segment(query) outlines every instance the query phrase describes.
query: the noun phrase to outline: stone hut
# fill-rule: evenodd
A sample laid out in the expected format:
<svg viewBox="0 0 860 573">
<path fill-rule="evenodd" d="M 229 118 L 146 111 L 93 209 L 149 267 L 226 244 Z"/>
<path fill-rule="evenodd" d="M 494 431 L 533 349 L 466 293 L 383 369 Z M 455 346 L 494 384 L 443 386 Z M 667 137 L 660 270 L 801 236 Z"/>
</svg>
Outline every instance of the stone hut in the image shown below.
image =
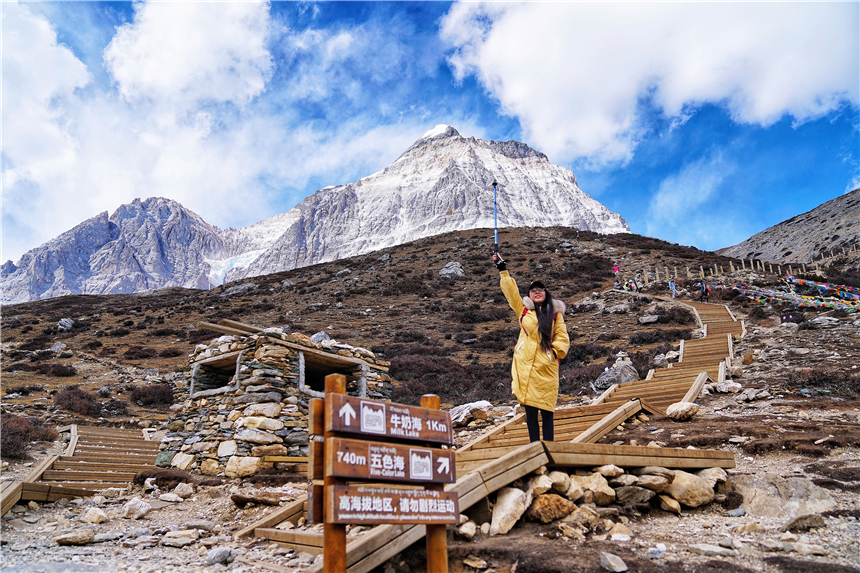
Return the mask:
<svg viewBox="0 0 860 573">
<path fill-rule="evenodd" d="M 248 476 L 270 468 L 288 469 L 288 465 L 305 462 L 308 454 L 308 421 L 309 399 L 324 397 L 324 380 L 327 375 L 335 373 L 346 375 L 348 395 L 389 400 L 393 386 L 387 373 L 389 363 L 378 358 L 369 350 L 337 342 L 320 333 L 311 338 L 297 333 L 284 333 L 279 327 L 260 330 L 233 322 L 229 327 L 204 324 L 200 327 L 231 333 L 212 340 L 208 345 L 200 344 L 189 357 L 191 371 L 184 384 L 176 389 L 174 411 L 168 422 L 168 432 L 162 442 L 157 466 L 199 470 L 204 475 Z M 266 457 L 291 458 L 283 461 L 266 461 Z M 239 325 L 251 333 L 232 327 Z"/>
</svg>

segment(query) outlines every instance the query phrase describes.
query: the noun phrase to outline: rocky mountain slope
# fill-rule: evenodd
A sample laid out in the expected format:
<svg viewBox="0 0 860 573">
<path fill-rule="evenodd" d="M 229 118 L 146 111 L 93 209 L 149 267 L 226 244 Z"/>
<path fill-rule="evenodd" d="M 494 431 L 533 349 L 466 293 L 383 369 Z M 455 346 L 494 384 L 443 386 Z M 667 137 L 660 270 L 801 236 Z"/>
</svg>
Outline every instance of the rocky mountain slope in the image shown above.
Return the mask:
<svg viewBox="0 0 860 573">
<path fill-rule="evenodd" d="M 493 226 L 493 181 L 498 181 L 498 226 L 567 226 L 604 234 L 630 232 L 626 221 L 580 190 L 571 171 L 551 164 L 545 155 L 517 141 L 497 142 L 462 137 L 454 128 L 443 125 L 429 131 L 384 170 L 350 184 L 320 189 L 290 211 L 241 229 L 219 229 L 173 200 L 152 198 L 121 206 L 111 217 L 106 211 L 26 254 L 16 263 L 3 264 L 0 303 L 7 304 L 71 294 L 102 294 L 138 292 L 173 286 L 204 288 L 245 277 L 261 275 L 343 258 L 450 231 Z"/>
<path fill-rule="evenodd" d="M 198 321 L 228 318 L 310 334 L 322 330 L 339 340 L 386 355 L 401 391 L 398 401 L 413 401 L 428 390 L 444 396 L 446 407 L 472 399 L 469 391 L 498 405 L 512 406 L 509 353 L 516 341 L 517 322 L 499 292 L 498 274 L 488 259 L 492 228 L 443 234 L 348 259 L 301 268 L 205 290 L 174 288 L 135 294 L 60 297 L 4 307 L 2 319 L 2 418 L 24 414 L 56 427 L 67 423 L 163 427 L 170 407 L 146 407 L 130 402 L 131 388 L 185 376 L 188 354 L 196 344 L 219 336 L 193 327 Z M 804 308 L 792 322 L 780 323 L 785 308 L 755 301 L 715 285 L 742 282 L 776 288 L 777 276 L 747 270 L 714 278 L 711 302 L 725 304 L 747 325 L 747 336 L 735 344 L 735 355 L 744 362 L 735 376 L 743 393 L 701 395 L 699 415 L 684 423 L 660 416 L 630 419 L 598 442 L 602 444 L 630 444 L 723 449 L 735 453 L 734 479 L 760 479 L 774 490 L 786 479 L 805 487 L 783 488 L 785 507 L 797 506 L 799 495 L 812 488 L 835 503 L 810 530 L 780 531 L 789 519 L 761 516 L 748 501 L 744 515 L 715 503 L 673 514 L 649 505 L 601 508 L 601 526 L 581 540 L 566 536 L 557 523 L 521 522 L 508 535 L 491 537 L 479 532 L 470 540 L 455 534 L 448 545 L 451 572 L 473 571 L 476 563 L 499 572 L 601 572 L 601 552 L 619 555 L 631 571 L 695 573 L 810 572 L 857 573 L 860 569 L 860 436 L 857 362 L 860 327 L 856 313 L 845 315 L 826 309 Z M 87 498 L 83 504 L 50 503 L 20 508 L 0 521 L 3 543 L 0 565 L 4 571 L 218 571 L 226 567 L 208 564 L 208 550 L 221 549 L 283 567 L 285 571 L 301 572 L 315 559 L 257 539 L 233 540 L 230 535 L 275 510 L 265 505 L 238 506 L 230 500 L 232 492 L 254 490 L 236 479 L 203 483 L 196 474 L 197 492 L 181 503 L 166 503 L 139 522 L 121 518 L 121 507 L 133 496 L 159 501 L 139 485 L 114 498 Z M 540 277 L 569 304 L 565 319 L 574 346 L 563 364 L 563 403 L 574 403 L 595 395 L 588 384 L 623 350 L 641 367 L 685 336 L 695 336 L 696 325 L 684 323 L 677 304 L 652 297 L 669 293 L 664 282 L 648 284 L 641 294 L 612 290 L 612 263 L 617 262 L 625 275 L 657 267 L 684 275 L 684 267 L 729 267 L 724 257 L 629 234 L 603 236 L 564 228 L 519 228 L 500 231 L 501 246 L 511 272 L 521 285 Z M 79 416 L 57 407 L 52 392 L 75 383 L 107 402 L 128 402 L 127 415 Z M 3 479 L 26 476 L 45 454 L 62 452 L 63 441 L 35 445 L 32 460 L 3 460 Z M 398 573 L 424 571 L 423 540 L 378 569 Z M 82 547 L 59 547 L 53 539 L 62 532 L 91 528 L 105 541 Z M 170 547 L 168 532 L 207 521 L 198 539 L 184 548 Z M 491 418 L 455 428 L 459 445 L 500 421 Z M 100 525 L 82 522 L 93 505 L 102 508 L 109 518 Z M 623 522 L 630 534 L 610 536 L 605 520 Z M 680 303 L 694 295 L 693 280 L 680 279 Z M 297 482 L 271 488 L 279 496 L 294 497 Z M 669 321 L 642 324 L 644 316 L 665 315 Z M 58 376 L 54 363 L 75 370 L 71 376 Z M 234 561 L 232 571 L 259 570 Z M 65 317 L 74 320 L 68 331 L 57 324 Z M 660 543 L 666 547 L 659 558 L 650 556 Z M 439 272 L 459 266 L 463 276 Z M 702 553 L 701 544 L 717 547 Z"/>
<path fill-rule="evenodd" d="M 776 263 L 808 263 L 814 259 L 832 251 L 841 252 L 842 247 L 849 251 L 855 248 L 860 249 L 860 188 L 829 201 L 805 213 L 798 215 L 762 231 L 740 243 L 717 251 L 725 256 L 749 259 L 753 258 Z"/>
</svg>

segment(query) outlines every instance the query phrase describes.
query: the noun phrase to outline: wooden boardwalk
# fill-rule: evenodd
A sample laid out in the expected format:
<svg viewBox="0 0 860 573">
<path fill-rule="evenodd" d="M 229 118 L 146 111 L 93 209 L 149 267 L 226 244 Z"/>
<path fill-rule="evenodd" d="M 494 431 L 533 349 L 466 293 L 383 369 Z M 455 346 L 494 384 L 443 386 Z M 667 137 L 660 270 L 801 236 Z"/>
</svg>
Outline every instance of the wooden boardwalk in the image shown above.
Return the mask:
<svg viewBox="0 0 860 573">
<path fill-rule="evenodd" d="M 458 492 L 460 512 L 464 511 L 487 496 L 543 466 L 559 469 L 588 468 L 609 464 L 626 467 L 660 466 L 670 469 L 694 470 L 712 467 L 735 468 L 733 453 L 716 450 L 691 450 L 676 448 L 652 448 L 636 446 L 616 446 L 592 443 L 641 410 L 661 415 L 675 401 L 694 401 L 706 380 L 720 382 L 725 376 L 726 358 L 732 356 L 732 336 L 743 336 L 744 328 L 724 305 L 684 302 L 693 309 L 706 336 L 700 340 L 682 341 L 681 360 L 670 368 L 652 371 L 645 380 L 612 386 L 590 406 L 560 408 L 555 411 L 555 441 L 529 443 L 523 413 L 457 450 L 457 482 L 446 486 L 445 490 Z M 382 525 L 347 543 L 348 573 L 367 573 L 425 536 L 425 527 L 418 525 Z M 294 502 L 277 510 L 236 534 L 240 538 L 253 535 L 316 554 L 323 552 L 322 533 L 276 529 L 276 525 L 285 521 L 295 523 L 307 514 L 307 497 L 303 496 Z M 286 572 L 284 567 L 239 556 L 238 561 L 260 568 Z M 322 563 L 308 569 L 308 573 L 322 572 Z"/>
<path fill-rule="evenodd" d="M 555 442 L 594 443 L 622 422 L 640 411 L 664 415 L 667 407 L 676 402 L 695 400 L 707 378 L 716 383 L 725 380 L 726 359 L 732 355 L 732 337 L 745 334 L 743 323 L 736 320 L 725 305 L 690 302 L 685 302 L 694 312 L 705 334 L 704 338 L 681 341 L 681 359 L 667 368 L 652 370 L 644 380 L 614 385 L 590 405 L 572 408 L 557 408 L 554 414 Z M 457 467 L 460 475 L 478 467 L 509 449 L 528 443 L 528 434 L 523 413 L 494 429 L 459 449 L 457 455 Z"/>
<path fill-rule="evenodd" d="M 87 496 L 110 487 L 122 487 L 131 483 L 136 473 L 156 468 L 155 459 L 159 449 L 159 442 L 149 440 L 141 430 L 127 430 L 71 425 L 69 429 L 71 436 L 69 444 L 63 454 L 49 457 L 36 467 L 23 482 L 3 482 L 2 492 L 2 514 L 6 513 L 19 500 L 54 501 L 62 497 L 76 497 Z"/>
</svg>

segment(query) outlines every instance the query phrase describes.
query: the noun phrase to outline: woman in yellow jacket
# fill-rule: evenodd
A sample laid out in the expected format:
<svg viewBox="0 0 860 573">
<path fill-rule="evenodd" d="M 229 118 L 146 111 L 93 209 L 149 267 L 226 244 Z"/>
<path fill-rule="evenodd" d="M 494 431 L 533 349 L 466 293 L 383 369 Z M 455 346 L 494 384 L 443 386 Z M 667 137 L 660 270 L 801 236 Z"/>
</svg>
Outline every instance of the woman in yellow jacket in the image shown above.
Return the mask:
<svg viewBox="0 0 860 573">
<path fill-rule="evenodd" d="M 500 273 L 500 285 L 505 298 L 517 316 L 520 326 L 519 337 L 515 347 L 512 366 L 512 390 L 519 403 L 524 406 L 530 442 L 539 441 L 538 410 L 541 414 L 544 441 L 554 440 L 553 416 L 559 389 L 559 361 L 566 356 L 570 343 L 563 316 L 566 309 L 565 303 L 551 296 L 542 282 L 534 280 L 529 287 L 528 297 L 521 297 L 516 282 L 507 272 L 505 261 L 495 253 L 493 259 Z"/>
</svg>

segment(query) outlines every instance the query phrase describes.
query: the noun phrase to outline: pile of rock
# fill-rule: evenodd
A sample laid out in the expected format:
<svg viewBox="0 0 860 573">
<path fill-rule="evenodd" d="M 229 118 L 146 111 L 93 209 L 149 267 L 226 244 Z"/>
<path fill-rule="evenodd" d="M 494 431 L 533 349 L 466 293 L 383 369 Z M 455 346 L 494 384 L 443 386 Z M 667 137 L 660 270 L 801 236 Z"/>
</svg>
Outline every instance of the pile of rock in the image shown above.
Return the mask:
<svg viewBox="0 0 860 573">
<path fill-rule="evenodd" d="M 727 481 L 727 474 L 720 468 L 711 468 L 692 473 L 658 467 L 643 467 L 627 471 L 614 465 L 597 467 L 592 471 L 576 470 L 572 473 L 561 471 L 549 471 L 543 466 L 532 475 L 498 491 L 492 514 L 492 521 L 481 526 L 483 533 L 491 535 L 505 534 L 522 518 L 543 523 L 558 522 L 560 535 L 581 540 L 590 532 L 602 539 L 609 537 L 616 541 L 628 541 L 633 534 L 626 526 L 628 519 L 623 514 L 627 507 L 652 503 L 666 511 L 679 514 L 682 506 L 697 507 L 711 502 L 723 495 L 715 492 L 716 484 Z M 467 520 L 458 529 L 459 535 L 469 538 L 477 533 L 478 525 Z"/>
<path fill-rule="evenodd" d="M 206 475 L 224 475 L 228 477 L 244 477 L 272 467 L 274 463 L 261 460 L 264 456 L 303 457 L 308 456 L 308 399 L 317 393 L 300 387 L 299 354 L 298 349 L 274 342 L 274 338 L 335 355 L 361 359 L 365 364 L 347 378 L 347 393 L 359 396 L 362 377 L 366 397 L 387 400 L 392 392 L 391 379 L 383 369 L 389 363 L 377 358 L 371 351 L 324 339 L 317 341 L 300 334 L 285 334 L 278 329 L 269 329 L 264 333 L 244 337 L 224 336 L 215 339 L 208 345 L 198 345 L 191 357 L 193 367 L 187 384 L 178 387 L 175 396 L 181 401 L 174 407 L 156 464 L 162 467 L 172 466 L 184 470 L 195 469 Z M 227 380 L 224 375 L 200 366 L 199 361 L 237 351 L 235 374 Z"/>
</svg>

